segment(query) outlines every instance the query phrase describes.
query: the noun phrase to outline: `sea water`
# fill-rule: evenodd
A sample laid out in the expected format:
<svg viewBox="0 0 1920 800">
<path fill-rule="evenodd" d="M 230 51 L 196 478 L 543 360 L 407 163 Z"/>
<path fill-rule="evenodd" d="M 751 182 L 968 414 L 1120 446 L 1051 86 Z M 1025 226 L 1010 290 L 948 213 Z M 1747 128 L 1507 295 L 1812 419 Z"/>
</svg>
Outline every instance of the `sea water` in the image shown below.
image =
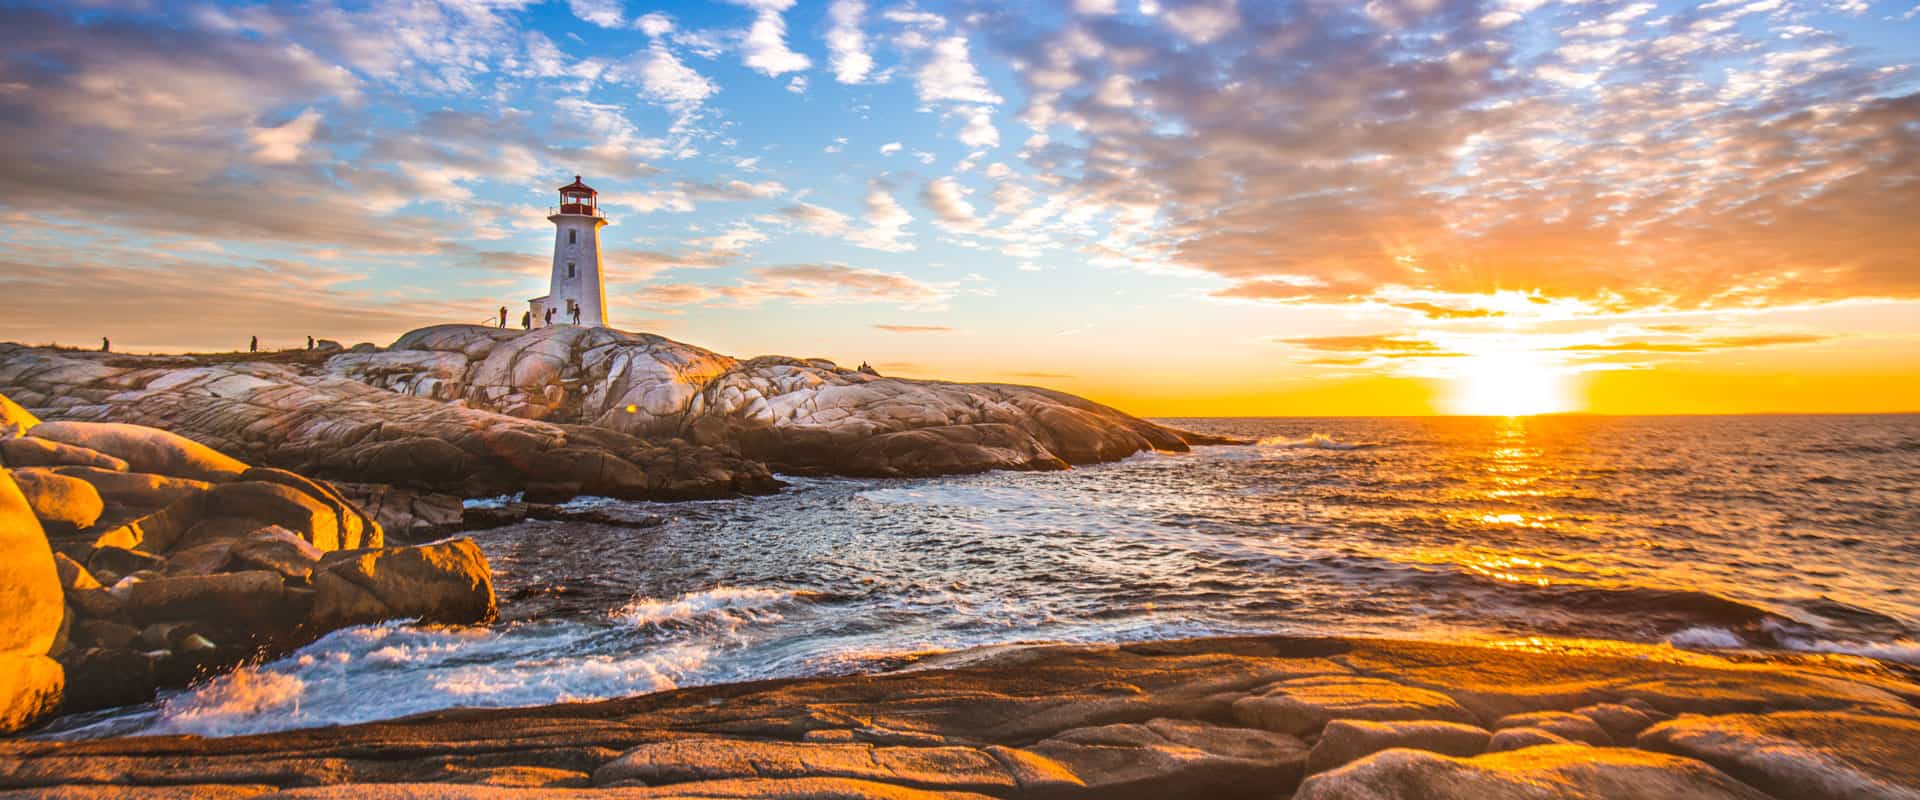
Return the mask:
<svg viewBox="0 0 1920 800">
<path fill-rule="evenodd" d="M 633 520 L 636 526 L 537 521 L 472 533 L 493 564 L 502 618 L 490 627 L 446 628 L 395 622 L 338 631 L 291 655 L 165 695 L 155 704 L 63 718 L 42 734 L 69 737 L 146 733 L 236 734 L 374 720 L 451 707 L 526 705 L 607 698 L 722 681 L 895 669 L 928 652 L 1027 642 L 1104 642 L 1241 633 L 1378 636 L 1473 641 L 1549 636 L 1623 640 L 1692 649 L 1847 653 L 1920 665 L 1920 416 L 1605 417 L 1525 418 L 1182 419 L 1166 423 L 1258 442 L 1051 472 L 1002 472 L 908 481 L 793 477 L 778 496 L 668 505 L 583 498 L 570 504 Z"/>
</svg>

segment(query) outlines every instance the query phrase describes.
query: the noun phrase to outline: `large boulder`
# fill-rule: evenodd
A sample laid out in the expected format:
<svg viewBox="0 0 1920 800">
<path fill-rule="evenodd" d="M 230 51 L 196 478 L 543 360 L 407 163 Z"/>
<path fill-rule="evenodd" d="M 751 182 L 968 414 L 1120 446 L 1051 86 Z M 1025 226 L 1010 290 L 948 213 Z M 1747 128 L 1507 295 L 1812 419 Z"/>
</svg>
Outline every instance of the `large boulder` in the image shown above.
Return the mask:
<svg viewBox="0 0 1920 800">
<path fill-rule="evenodd" d="M 0 440 L 0 464 L 9 467 L 50 467 L 73 466 L 98 468 L 105 470 L 124 472 L 129 468 L 124 460 L 89 449 L 32 436 L 17 436 Z"/>
<path fill-rule="evenodd" d="M 57 420 L 42 423 L 32 429 L 35 437 L 85 448 L 121 459 L 131 470 L 213 482 L 222 482 L 239 478 L 248 465 L 196 441 L 156 428 L 133 424 Z"/>
<path fill-rule="evenodd" d="M 0 394 L 0 437 L 11 437 L 23 435 L 41 422 L 39 418 L 7 396 Z"/>
<path fill-rule="evenodd" d="M 98 491 L 85 481 L 37 467 L 11 470 L 12 478 L 45 529 L 52 531 L 75 531 L 92 527 L 104 512 L 104 503 Z"/>
<path fill-rule="evenodd" d="M 1600 800 L 1614 798 L 1667 798 L 1693 800 L 1774 800 L 1767 795 L 1701 762 L 1673 756 L 1619 748 L 1598 748 L 1582 745 L 1552 745 L 1462 759 L 1409 749 L 1389 749 L 1335 770 L 1308 777 L 1293 800 L 1489 800 Z"/>
<path fill-rule="evenodd" d="M 40 526 L 20 490 L 5 472 L 0 470 L 0 733 L 13 732 L 37 721 L 57 708 L 65 678 L 59 664 L 47 656 L 62 628 L 65 615 L 63 593 L 53 555 Z"/>
<path fill-rule="evenodd" d="M 329 554 L 313 577 L 315 595 L 311 618 L 314 627 L 325 630 L 392 619 L 410 619 L 449 624 L 469 624 L 491 620 L 497 611 L 488 562 L 471 539 L 461 538 L 427 545 Z"/>
</svg>

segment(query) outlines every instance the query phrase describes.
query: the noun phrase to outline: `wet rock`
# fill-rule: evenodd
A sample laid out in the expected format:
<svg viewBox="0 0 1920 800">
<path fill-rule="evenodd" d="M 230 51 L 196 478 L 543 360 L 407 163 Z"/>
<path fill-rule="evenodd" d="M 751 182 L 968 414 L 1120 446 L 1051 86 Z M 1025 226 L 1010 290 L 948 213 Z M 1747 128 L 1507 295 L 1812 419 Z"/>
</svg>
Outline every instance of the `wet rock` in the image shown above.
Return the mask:
<svg viewBox="0 0 1920 800">
<path fill-rule="evenodd" d="M 84 481 L 55 473 L 44 468 L 23 468 L 10 470 L 13 480 L 44 528 L 50 531 L 78 531 L 92 526 L 99 518 L 104 510 L 104 504 L 99 494 L 92 485 Z"/>
<path fill-rule="evenodd" d="M 35 437 L 94 450 L 123 460 L 131 471 L 159 474 L 218 483 L 238 478 L 246 469 L 245 464 L 196 441 L 153 427 L 117 423 L 56 420 L 33 427 Z"/>
<path fill-rule="evenodd" d="M 1497 720 L 1493 726 L 1496 730 L 1512 728 L 1533 728 L 1546 731 L 1569 741 L 1582 742 L 1597 746 L 1610 746 L 1614 744 L 1613 739 L 1593 720 L 1583 715 L 1567 712 L 1544 711 L 1510 715 Z"/>
<path fill-rule="evenodd" d="M 157 677 L 159 655 L 127 647 L 92 647 L 65 652 L 59 661 L 68 680 L 61 710 L 68 713 L 142 703 L 152 698 L 159 684 Z"/>
<path fill-rule="evenodd" d="M 1258 796 L 1267 797 L 1274 788 L 1290 788 L 1301 780 L 1309 748 L 1295 737 L 1255 729 L 1226 727 L 1183 720 L 1157 719 L 1141 724 L 1118 724 L 1069 730 L 1025 749 L 1064 765 L 1096 796 L 1145 796 L 1208 793 L 1217 797 L 1240 796 L 1257 787 Z"/>
<path fill-rule="evenodd" d="M 47 656 L 57 641 L 67 615 L 59 576 L 48 542 L 24 495 L 4 470 L 0 470 L 0 733 L 16 732 L 56 710 L 65 678 L 59 664 Z M 21 417 L 7 410 L 10 403 L 0 406 L 0 412 L 14 424 L 25 424 L 31 417 Z"/>
<path fill-rule="evenodd" d="M 142 630 L 126 624 L 104 619 L 84 619 L 75 624 L 74 639 L 83 646 L 113 649 L 121 649 L 130 648 Z"/>
<path fill-rule="evenodd" d="M 391 619 L 416 619 L 449 624 L 470 624 L 493 619 L 496 609 L 490 572 L 485 557 L 471 540 L 463 538 L 428 545 L 342 553 L 336 560 L 332 555 L 312 577 L 316 594 L 312 615 L 313 624 L 324 630 Z"/>
<path fill-rule="evenodd" d="M 1451 722 L 1431 721 L 1378 722 L 1343 719 L 1328 722 L 1310 753 L 1306 768 L 1309 773 L 1326 771 L 1389 748 L 1409 748 L 1458 757 L 1474 756 L 1486 751 L 1490 737 L 1489 732 L 1478 727 Z"/>
<path fill-rule="evenodd" d="M 123 472 L 127 471 L 128 465 L 125 461 L 93 450 L 31 436 L 16 436 L 11 438 L 0 438 L 0 465 L 14 468 L 76 466 Z"/>
<path fill-rule="evenodd" d="M 1554 745 L 1460 759 L 1402 748 L 1384 751 L 1336 770 L 1310 776 L 1294 796 L 1295 800 L 1398 800 L 1405 797 L 1426 800 L 1538 800 L 1632 798 L 1687 798 L 1691 800 L 1771 800 L 1766 795 L 1696 760 L 1620 748 L 1596 748 L 1579 745 Z"/>
<path fill-rule="evenodd" d="M 1342 676 L 1326 676 L 1295 679 L 1274 684 L 1260 694 L 1235 701 L 1232 707 L 1233 717 L 1242 724 L 1297 736 L 1315 734 L 1332 719 L 1387 721 L 1435 720 L 1469 724 L 1476 722 L 1473 715 L 1446 695 L 1375 678 Z"/>
<path fill-rule="evenodd" d="M 1777 797 L 1810 800 L 1840 800 L 1844 798 L 1883 798 L 1887 800 L 1915 800 L 1920 794 L 1920 719 L 1841 712 L 1785 712 L 1718 716 L 1684 716 L 1651 727 L 1639 736 L 1639 747 L 1700 759 Z"/>
</svg>

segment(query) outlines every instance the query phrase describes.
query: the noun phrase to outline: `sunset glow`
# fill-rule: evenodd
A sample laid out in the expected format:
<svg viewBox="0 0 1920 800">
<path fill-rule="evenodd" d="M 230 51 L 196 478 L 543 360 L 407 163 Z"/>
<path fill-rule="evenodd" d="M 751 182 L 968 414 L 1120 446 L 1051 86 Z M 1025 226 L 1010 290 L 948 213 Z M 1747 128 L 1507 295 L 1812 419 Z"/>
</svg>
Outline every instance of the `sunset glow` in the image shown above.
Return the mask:
<svg viewBox="0 0 1920 800">
<path fill-rule="evenodd" d="M 1555 366 L 1534 354 L 1507 352 L 1469 356 L 1461 360 L 1456 369 L 1449 409 L 1453 413 L 1466 415 L 1519 416 L 1566 411 L 1573 408 L 1564 378 Z"/>
<path fill-rule="evenodd" d="M 479 321 L 544 291 L 552 188 L 581 173 L 604 195 L 608 322 L 734 353 L 798 352 L 905 376 L 1047 385 L 1145 414 L 1673 413 L 1912 410 L 1920 348 L 1920 131 L 1920 16 L 1891 2 L 1543 3 L 1066 3 L 1044 8 L 871 3 L 301 2 L 290 6 L 237 0 L 178 13 L 146 4 L 18 9 L 0 37 L 0 292 L 15 301 L 0 338 L 88 345 L 102 336 L 138 352 L 232 349 L 257 334 L 269 348 L 321 337 L 384 344 L 424 320 Z"/>
</svg>

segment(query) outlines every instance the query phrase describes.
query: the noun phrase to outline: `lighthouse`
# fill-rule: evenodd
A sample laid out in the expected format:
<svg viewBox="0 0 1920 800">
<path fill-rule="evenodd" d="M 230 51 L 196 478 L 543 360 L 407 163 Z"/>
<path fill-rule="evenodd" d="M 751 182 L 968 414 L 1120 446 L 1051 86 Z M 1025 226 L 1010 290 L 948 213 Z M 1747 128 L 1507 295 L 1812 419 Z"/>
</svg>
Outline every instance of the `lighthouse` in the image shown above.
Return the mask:
<svg viewBox="0 0 1920 800">
<path fill-rule="evenodd" d="M 577 174 L 573 183 L 559 188 L 560 204 L 548 219 L 557 226 L 548 296 L 530 299 L 531 327 L 542 327 L 548 324 L 576 324 L 589 327 L 607 327 L 605 293 L 598 229 L 608 223 L 597 206 L 597 191 L 586 185 Z"/>
</svg>

